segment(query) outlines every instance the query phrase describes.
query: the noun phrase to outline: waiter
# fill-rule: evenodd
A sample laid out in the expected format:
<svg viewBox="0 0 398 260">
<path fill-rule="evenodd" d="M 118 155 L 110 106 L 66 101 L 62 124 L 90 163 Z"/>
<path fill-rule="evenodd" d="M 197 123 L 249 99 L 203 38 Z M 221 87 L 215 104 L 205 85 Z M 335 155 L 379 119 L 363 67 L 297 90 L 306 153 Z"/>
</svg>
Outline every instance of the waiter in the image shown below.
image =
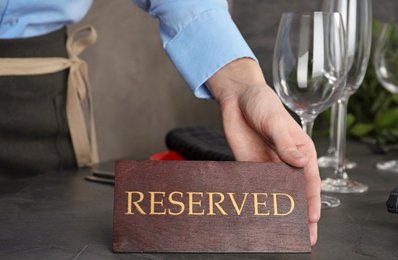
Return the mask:
<svg viewBox="0 0 398 260">
<path fill-rule="evenodd" d="M 94 124 L 91 120 L 87 128 L 81 113 L 80 102 L 91 101 L 86 65 L 78 55 L 96 39 L 95 28 L 87 27 L 80 29 L 89 33 L 83 38 L 78 37 L 79 31 L 66 35 L 65 26 L 80 21 L 90 8 L 93 0 L 0 0 L 0 175 L 23 176 L 89 165 L 98 161 Z M 236 160 L 247 161 L 282 161 L 297 167 L 304 167 L 309 211 L 311 242 L 315 244 L 317 237 L 317 224 L 320 214 L 320 181 L 314 144 L 284 108 L 276 94 L 269 88 L 255 57 L 230 17 L 226 0 L 131 0 L 137 5 L 160 21 L 160 34 L 165 50 L 196 96 L 200 98 L 215 98 L 220 105 L 226 137 Z"/>
</svg>

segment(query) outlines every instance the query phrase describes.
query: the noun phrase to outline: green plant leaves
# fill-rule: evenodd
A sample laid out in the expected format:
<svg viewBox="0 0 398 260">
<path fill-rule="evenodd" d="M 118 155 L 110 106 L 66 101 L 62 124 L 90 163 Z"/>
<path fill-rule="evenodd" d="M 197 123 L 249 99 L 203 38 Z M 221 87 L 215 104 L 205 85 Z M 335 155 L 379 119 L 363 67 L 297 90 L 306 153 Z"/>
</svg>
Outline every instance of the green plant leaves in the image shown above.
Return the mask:
<svg viewBox="0 0 398 260">
<path fill-rule="evenodd" d="M 387 110 L 383 111 L 383 113 L 379 114 L 375 121 L 375 126 L 378 130 L 382 130 L 388 128 L 394 128 L 398 131 L 397 127 L 398 125 L 398 107 L 394 108 L 391 108 Z"/>
<path fill-rule="evenodd" d="M 366 136 L 374 130 L 374 125 L 367 123 L 358 123 L 353 126 L 350 131 L 350 134 L 354 136 L 361 137 Z"/>
</svg>

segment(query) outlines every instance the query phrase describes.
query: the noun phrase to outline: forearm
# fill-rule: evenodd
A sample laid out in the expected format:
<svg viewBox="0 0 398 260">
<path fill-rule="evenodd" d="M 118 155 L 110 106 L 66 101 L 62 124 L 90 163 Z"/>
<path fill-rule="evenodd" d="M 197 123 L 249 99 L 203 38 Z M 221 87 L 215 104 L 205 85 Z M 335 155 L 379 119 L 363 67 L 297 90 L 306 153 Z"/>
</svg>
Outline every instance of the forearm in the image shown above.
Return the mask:
<svg viewBox="0 0 398 260">
<path fill-rule="evenodd" d="M 223 0 L 194 0 L 190 1 L 184 0 L 171 1 L 167 0 L 132 0 L 152 16 L 159 19 L 160 25 L 161 36 L 164 48 L 178 70 L 190 87 L 196 96 L 202 98 L 211 98 L 211 95 L 204 83 L 213 75 L 227 64 L 239 58 L 248 57 L 255 60 L 256 58 L 238 30 L 231 17 L 228 11 L 227 1 Z"/>
</svg>

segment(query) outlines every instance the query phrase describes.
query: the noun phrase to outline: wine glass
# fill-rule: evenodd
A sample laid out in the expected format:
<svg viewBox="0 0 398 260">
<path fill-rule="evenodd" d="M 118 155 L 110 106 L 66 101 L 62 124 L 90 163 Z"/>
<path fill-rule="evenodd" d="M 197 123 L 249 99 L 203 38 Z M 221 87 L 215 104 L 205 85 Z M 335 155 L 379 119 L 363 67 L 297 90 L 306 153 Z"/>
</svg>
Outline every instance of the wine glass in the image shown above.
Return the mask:
<svg viewBox="0 0 398 260">
<path fill-rule="evenodd" d="M 338 108 L 338 104 L 336 103 L 332 105 L 331 112 L 331 119 L 329 133 L 329 146 L 326 154 L 318 158 L 318 166 L 321 168 L 335 168 L 338 162 L 337 143 L 338 142 L 337 137 Z M 347 6 L 346 2 L 342 1 L 335 1 L 323 0 L 322 10 L 329 12 L 342 12 L 346 19 L 347 17 L 347 9 L 346 11 Z M 356 167 L 357 163 L 346 158 L 345 161 L 345 169 L 351 169 Z M 345 19 L 345 23 L 347 22 Z"/>
<path fill-rule="evenodd" d="M 381 28 L 374 50 L 373 62 L 376 75 L 378 80 L 385 89 L 391 93 L 398 94 L 398 25 L 391 23 L 384 23 Z M 398 160 L 391 160 L 387 161 L 379 162 L 375 165 L 377 169 L 389 171 L 394 172 L 398 172 Z"/>
<path fill-rule="evenodd" d="M 304 131 L 311 137 L 314 120 L 319 114 L 338 100 L 344 88 L 346 79 L 347 63 L 345 32 L 340 13 L 313 12 L 315 13 L 283 13 L 280 21 L 273 58 L 273 73 L 274 87 L 282 102 L 300 117 Z M 322 207 L 336 207 L 341 203 L 338 199 L 327 196 L 321 196 Z"/>
<path fill-rule="evenodd" d="M 371 0 L 323 0 L 323 10 L 337 11 L 341 13 L 347 36 L 347 45 L 348 67 L 347 82 L 342 95 L 337 103 L 337 130 L 336 134 L 337 140 L 336 150 L 337 158 L 337 162 L 333 176 L 322 180 L 322 190 L 325 191 L 340 193 L 361 193 L 368 190 L 368 186 L 358 182 L 349 178 L 346 172 L 346 128 L 347 106 L 350 96 L 354 94 L 359 87 L 363 80 L 368 64 L 371 46 L 372 28 L 372 4 Z"/>
</svg>

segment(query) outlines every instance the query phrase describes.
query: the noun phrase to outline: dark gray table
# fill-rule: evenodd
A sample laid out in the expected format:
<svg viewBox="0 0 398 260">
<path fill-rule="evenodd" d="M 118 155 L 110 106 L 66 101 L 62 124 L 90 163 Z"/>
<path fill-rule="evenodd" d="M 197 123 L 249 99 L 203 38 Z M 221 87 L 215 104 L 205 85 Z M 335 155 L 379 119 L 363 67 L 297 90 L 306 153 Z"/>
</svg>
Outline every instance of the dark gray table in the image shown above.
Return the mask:
<svg viewBox="0 0 398 260">
<path fill-rule="evenodd" d="M 369 184 L 369 191 L 364 194 L 349 195 L 333 194 L 343 202 L 339 208 L 324 210 L 319 225 L 319 239 L 311 254 L 112 254 L 113 186 L 84 180 L 84 176 L 91 173 L 90 168 L 73 171 L 66 171 L 17 180 L 0 180 L 0 259 L 371 259 L 398 259 L 398 214 L 387 213 L 385 202 L 389 193 L 398 183 L 398 174 L 378 172 L 374 166 L 376 161 L 390 158 L 395 155 L 382 156 L 374 154 L 360 143 L 350 142 L 348 146 L 348 157 L 358 162 L 359 166 L 348 173 L 353 178 Z M 328 140 L 320 140 L 317 144 L 319 155 L 324 152 Z M 322 175 L 327 175 L 329 171 L 322 171 Z"/>
</svg>

